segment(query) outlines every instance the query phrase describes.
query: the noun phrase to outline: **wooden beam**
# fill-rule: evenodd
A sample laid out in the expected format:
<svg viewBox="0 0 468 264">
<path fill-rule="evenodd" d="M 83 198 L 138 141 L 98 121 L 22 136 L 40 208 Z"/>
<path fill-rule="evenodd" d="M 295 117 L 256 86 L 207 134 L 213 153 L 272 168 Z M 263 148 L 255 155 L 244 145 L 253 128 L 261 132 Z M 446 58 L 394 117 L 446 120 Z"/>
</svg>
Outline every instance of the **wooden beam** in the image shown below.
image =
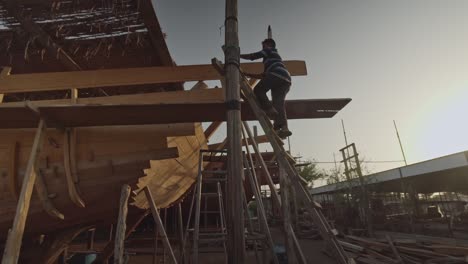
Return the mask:
<svg viewBox="0 0 468 264">
<path fill-rule="evenodd" d="M 81 71 L 45 73 L 21 74 L 16 74 L 0 77 L 0 93 L 11 93 L 60 90 L 65 90 L 71 87 L 79 89 L 82 88 L 90 88 L 152 84 L 159 84 L 206 80 L 218 80 L 222 78 L 219 72 L 210 64 L 206 65 L 194 65 L 163 67 L 149 67 L 118 69 L 112 69 Z M 286 66 L 292 75 L 306 75 L 307 71 L 304 61 L 285 61 Z M 263 72 L 263 63 L 242 63 L 243 72 L 254 73 L 259 73 Z"/>
<path fill-rule="evenodd" d="M 218 121 L 214 121 L 216 122 L 212 122 L 209 126 L 204 132 L 205 136 L 205 137 L 208 141 L 210 138 L 217 130 L 221 125 L 224 122 Z"/>
<path fill-rule="evenodd" d="M 9 232 L 3 255 L 2 264 L 17 264 L 22 242 L 26 220 L 30 205 L 34 184 L 36 179 L 35 168 L 38 155 L 42 146 L 43 138 L 43 133 L 45 129 L 45 124 L 43 120 L 40 120 L 36 133 L 29 158 L 24 177 L 20 195 L 12 228 Z"/>
<path fill-rule="evenodd" d="M 224 102 L 224 90 L 220 88 L 210 88 L 212 89 L 207 89 L 191 91 L 179 91 L 163 92 L 149 93 L 125 95 L 120 95 L 100 97 L 80 98 L 77 99 L 76 104 L 81 105 L 113 105 L 117 104 L 121 105 L 142 104 L 140 105 L 155 104 L 174 104 L 205 103 Z M 34 106 L 38 107 L 47 106 L 51 106 L 70 105 L 70 99 L 57 99 L 55 100 L 47 100 L 33 101 Z M 7 102 L 0 104 L 1 107 L 6 106 L 10 107 L 13 106 L 24 106 L 24 101 L 18 102 Z"/>
<path fill-rule="evenodd" d="M 45 107 L 38 107 L 41 113 L 64 127 L 106 126 L 113 125 L 133 125 L 156 124 L 189 123 L 199 122 L 226 121 L 226 104 L 222 103 L 194 103 L 192 104 L 170 104 L 148 105 L 105 105 L 101 106 L 91 105 L 76 105 Z M 286 109 L 289 119 L 331 118 L 342 108 L 352 100 L 348 99 L 335 99 L 333 100 L 294 100 L 286 101 Z M 25 107 L 0 107 L 0 128 L 29 128 L 37 126 L 38 121 L 38 117 Z M 245 101 L 242 105 L 242 110 L 241 114 L 242 120 L 256 120 L 255 116 L 249 105 Z M 323 108 L 334 108 L 337 110 L 327 110 Z"/>
<path fill-rule="evenodd" d="M 114 264 L 123 264 L 124 243 L 126 231 L 126 222 L 128 211 L 128 201 L 131 193 L 131 189 L 129 185 L 125 184 L 122 187 L 121 192 L 118 221 L 117 224 L 115 243 L 114 252 Z"/>
</svg>

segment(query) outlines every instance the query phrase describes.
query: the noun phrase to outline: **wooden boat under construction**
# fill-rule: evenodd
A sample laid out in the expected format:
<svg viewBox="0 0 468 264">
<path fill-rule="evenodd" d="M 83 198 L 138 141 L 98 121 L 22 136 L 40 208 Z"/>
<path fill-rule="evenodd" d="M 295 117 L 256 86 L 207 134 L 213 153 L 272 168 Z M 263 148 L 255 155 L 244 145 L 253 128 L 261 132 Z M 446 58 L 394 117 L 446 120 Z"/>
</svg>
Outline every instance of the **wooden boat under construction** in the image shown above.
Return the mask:
<svg viewBox="0 0 468 264">
<path fill-rule="evenodd" d="M 207 88 L 203 81 L 224 78 L 210 65 L 176 66 L 170 55 L 150 0 L 117 2 L 113 1 L 78 1 L 63 1 L 63 5 L 57 5 L 58 1 L 39 0 L 35 1 L 8 1 L 5 6 L 0 5 L 0 17 L 3 27 L 0 31 L 0 63 L 3 67 L 0 77 L 0 207 L 0 245 L 7 239 L 8 230 L 12 225 L 26 172 L 30 167 L 36 178 L 25 228 L 25 237 L 51 233 L 77 226 L 113 223 L 117 219 L 121 186 L 126 183 L 132 187 L 131 214 L 144 215 L 149 206 L 142 191 L 146 186 L 150 189 L 158 208 L 166 208 L 182 198 L 194 184 L 198 172 L 199 150 L 207 148 L 208 138 L 225 119 L 224 88 Z M 348 103 L 349 99 L 328 100 L 297 100 L 286 103 L 289 119 L 308 118 L 331 118 Z M 287 61 L 286 65 L 293 75 L 305 75 L 307 70 L 303 61 Z M 262 63 L 242 64 L 244 72 L 258 73 L 262 71 Z M 254 116 L 248 105 L 242 105 L 242 119 L 253 120 Z M 195 85 L 184 90 L 183 82 L 198 81 Z M 213 122 L 205 131 L 202 126 L 202 122 Z M 38 141 L 38 132 L 43 132 Z M 43 121 L 47 127 L 42 129 Z"/>
</svg>

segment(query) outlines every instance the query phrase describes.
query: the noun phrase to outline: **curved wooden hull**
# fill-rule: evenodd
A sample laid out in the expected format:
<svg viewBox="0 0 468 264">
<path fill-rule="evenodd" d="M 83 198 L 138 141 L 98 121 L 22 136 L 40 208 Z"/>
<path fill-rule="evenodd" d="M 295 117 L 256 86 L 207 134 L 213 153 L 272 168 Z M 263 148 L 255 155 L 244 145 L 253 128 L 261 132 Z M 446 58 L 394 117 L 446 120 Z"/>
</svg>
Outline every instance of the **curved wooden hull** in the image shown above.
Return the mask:
<svg viewBox="0 0 468 264">
<path fill-rule="evenodd" d="M 198 161 L 198 149 L 207 146 L 200 123 L 144 126 L 79 128 L 72 131 L 47 130 L 36 168 L 37 178 L 26 225 L 25 233 L 46 233 L 55 230 L 84 223 L 112 222 L 117 218 L 120 189 L 123 184 L 129 184 L 135 191 L 134 206 L 145 209 L 147 205 L 138 192 L 145 186 L 149 185 L 158 206 L 165 207 L 173 203 L 188 190 L 195 180 Z M 23 178 L 35 131 L 22 129 L 0 129 L 0 239 L 4 240 L 12 223 L 16 210 L 17 198 Z M 41 179 L 45 188 L 38 189 L 38 183 Z M 64 217 L 63 221 L 59 218 L 61 213 Z"/>
</svg>

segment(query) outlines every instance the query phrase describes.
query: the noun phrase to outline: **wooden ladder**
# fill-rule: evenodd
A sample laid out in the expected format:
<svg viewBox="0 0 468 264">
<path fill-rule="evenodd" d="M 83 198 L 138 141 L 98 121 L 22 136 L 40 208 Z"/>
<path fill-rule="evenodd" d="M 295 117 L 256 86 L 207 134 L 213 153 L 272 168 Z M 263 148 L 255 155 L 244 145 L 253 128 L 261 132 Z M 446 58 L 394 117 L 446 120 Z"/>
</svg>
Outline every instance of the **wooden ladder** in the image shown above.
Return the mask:
<svg viewBox="0 0 468 264">
<path fill-rule="evenodd" d="M 223 170 L 203 170 L 204 155 L 208 155 L 208 160 L 217 160 L 218 156 L 213 154 L 227 155 L 227 151 L 223 150 L 200 150 L 198 169 L 197 181 L 195 186 L 189 213 L 184 240 L 184 246 L 188 236 L 189 232 L 193 232 L 192 259 L 192 263 L 198 263 L 199 247 L 200 242 L 218 243 L 222 243 L 223 249 L 225 256 L 225 263 L 228 263 L 227 246 L 226 248 L 227 232 L 223 195 L 222 193 L 221 182 L 226 183 L 227 179 L 227 172 Z M 258 202 L 261 217 L 260 222 L 262 226 L 263 236 L 255 235 L 253 231 L 253 226 L 247 212 L 247 198 L 243 190 L 245 217 L 248 223 L 248 228 L 247 238 L 255 244 L 255 253 L 258 263 L 259 259 L 257 248 L 257 241 L 262 240 L 272 250 L 272 260 L 274 264 L 279 264 L 278 259 L 274 252 L 274 243 L 268 225 L 265 210 L 261 198 Z M 202 213 L 204 213 L 201 209 L 201 204 L 202 198 L 207 199 L 212 197 L 218 199 L 218 211 L 209 211 L 208 213 L 219 214 L 220 222 L 220 229 L 200 232 L 200 218 Z M 257 180 L 253 178 L 250 165 L 244 161 L 245 170 L 247 171 L 248 179 L 256 197 L 259 197 L 259 186 L 256 184 Z M 205 192 L 202 186 L 215 183 L 217 192 Z M 189 229 L 193 207 L 195 207 L 194 221 L 193 228 Z M 213 177 L 204 177 L 208 175 Z"/>
<path fill-rule="evenodd" d="M 335 236 L 339 233 L 334 229 L 332 229 L 322 212 L 322 208 L 321 205 L 313 201 L 305 186 L 303 184 L 303 180 L 296 169 L 289 153 L 287 153 L 273 127 L 269 118 L 263 110 L 258 105 L 252 88 L 245 75 L 241 72 L 241 90 L 245 99 L 249 104 L 256 117 L 263 129 L 275 153 L 278 162 L 281 169 L 283 169 L 296 190 L 296 192 L 308 206 L 306 208 L 312 217 L 314 222 L 319 229 L 322 238 L 330 245 L 333 250 L 333 255 L 335 256 L 339 263 L 343 264 L 356 263 L 352 258 L 348 258 L 341 245 Z M 299 251 L 300 247 L 296 244 L 296 250 Z"/>
</svg>

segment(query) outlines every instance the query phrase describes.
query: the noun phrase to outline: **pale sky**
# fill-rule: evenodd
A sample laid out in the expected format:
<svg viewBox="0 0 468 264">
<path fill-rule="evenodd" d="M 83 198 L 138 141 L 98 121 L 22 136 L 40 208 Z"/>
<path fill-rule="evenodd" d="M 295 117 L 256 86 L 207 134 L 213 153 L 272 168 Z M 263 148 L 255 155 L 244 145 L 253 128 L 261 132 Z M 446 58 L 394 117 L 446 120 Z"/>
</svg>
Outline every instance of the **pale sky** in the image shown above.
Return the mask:
<svg viewBox="0 0 468 264">
<path fill-rule="evenodd" d="M 335 98 L 349 97 L 354 100 L 333 119 L 290 121 L 292 153 L 321 161 L 332 161 L 334 152 L 337 156 L 344 143 L 340 119 L 344 120 L 349 142 L 355 142 L 360 154 L 368 160 L 402 160 L 392 121 L 396 119 L 409 164 L 461 151 L 468 150 L 468 0 L 300 0 L 296 1 L 272 0 L 239 0 L 239 29 L 241 53 L 258 51 L 261 47 L 260 43 L 266 36 L 266 29 L 270 24 L 280 53 L 285 60 L 306 60 L 309 75 L 305 77 L 295 77 L 288 99 Z M 191 64 L 209 64 L 212 57 L 224 58 L 220 48 L 224 41 L 224 30 L 220 33 L 219 27 L 224 23 L 224 0 L 153 0 L 163 31 L 168 35 L 167 42 L 172 55 L 178 65 Z M 374 172 L 404 165 L 400 163 L 368 164 Z M 218 133 L 211 142 L 221 141 L 225 133 Z M 323 164 L 321 168 L 328 168 L 333 165 Z"/>
</svg>

